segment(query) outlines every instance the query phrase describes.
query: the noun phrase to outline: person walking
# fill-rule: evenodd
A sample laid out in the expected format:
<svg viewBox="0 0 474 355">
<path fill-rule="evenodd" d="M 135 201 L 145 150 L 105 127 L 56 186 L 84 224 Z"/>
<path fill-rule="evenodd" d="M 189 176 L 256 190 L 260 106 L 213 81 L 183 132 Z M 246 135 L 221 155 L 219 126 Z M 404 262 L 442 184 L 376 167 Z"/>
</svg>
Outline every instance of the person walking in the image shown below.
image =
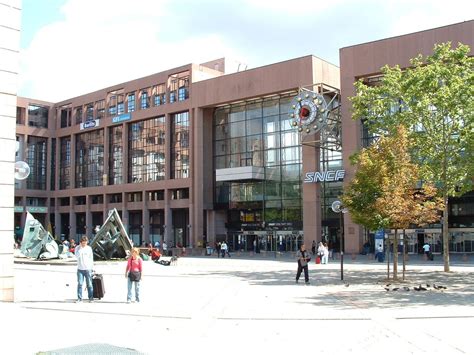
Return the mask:
<svg viewBox="0 0 474 355">
<path fill-rule="evenodd" d="M 328 246 L 326 242 L 324 242 L 323 245 L 323 254 L 321 262 L 323 264 L 328 264 L 329 255 L 329 251 Z"/>
<path fill-rule="evenodd" d="M 126 269 L 125 276 L 128 280 L 128 284 L 127 303 L 130 303 L 132 300 L 132 287 L 134 283 L 135 289 L 135 298 L 136 302 L 140 302 L 140 283 L 142 276 L 142 260 L 139 255 L 140 251 L 138 248 L 133 248 L 131 256 L 128 260 Z"/>
<path fill-rule="evenodd" d="M 163 251 L 163 255 L 168 256 L 169 256 L 168 253 L 167 249 L 167 245 L 166 241 L 163 241 L 163 246 L 162 244 Z"/>
<path fill-rule="evenodd" d="M 305 283 L 306 285 L 310 285 L 309 280 L 308 263 L 311 259 L 311 258 L 308 252 L 307 252 L 304 244 L 302 244 L 296 255 L 298 265 L 296 277 L 296 282 L 297 284 L 301 275 L 302 271 L 304 271 Z"/>
<path fill-rule="evenodd" d="M 224 240 L 221 245 L 222 258 L 225 258 L 226 253 L 229 257 L 231 257 L 231 256 L 228 250 L 228 246 L 226 242 Z"/>
<path fill-rule="evenodd" d="M 311 251 L 314 256 L 316 253 L 316 243 L 314 239 L 312 242 Z"/>
<path fill-rule="evenodd" d="M 78 282 L 77 287 L 77 302 L 82 302 L 82 292 L 84 280 L 86 281 L 87 288 L 88 294 L 89 302 L 93 302 L 93 286 L 92 282 L 93 260 L 93 253 L 92 249 L 88 244 L 88 236 L 82 236 L 79 245 L 75 247 L 74 253 L 77 259 L 77 278 Z"/>
<path fill-rule="evenodd" d="M 427 260 L 431 260 L 430 244 L 427 241 L 423 246 L 424 254 L 425 252 L 426 258 Z"/>
</svg>

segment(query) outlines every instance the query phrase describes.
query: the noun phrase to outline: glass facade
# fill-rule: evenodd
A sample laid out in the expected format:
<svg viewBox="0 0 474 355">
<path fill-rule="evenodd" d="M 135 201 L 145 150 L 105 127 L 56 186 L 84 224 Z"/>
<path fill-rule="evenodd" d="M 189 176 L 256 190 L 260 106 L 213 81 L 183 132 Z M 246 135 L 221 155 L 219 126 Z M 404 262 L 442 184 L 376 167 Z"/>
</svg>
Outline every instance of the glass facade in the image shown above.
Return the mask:
<svg viewBox="0 0 474 355">
<path fill-rule="evenodd" d="M 217 207 L 228 209 L 229 227 L 240 230 L 243 225 L 249 225 L 253 228 L 283 222 L 295 229 L 302 229 L 301 190 L 301 149 L 298 132 L 292 126 L 288 114 L 290 102 L 293 96 L 278 97 L 222 107 L 215 110 L 214 119 L 214 161 L 216 169 L 234 168 L 252 166 L 264 169 L 264 178 L 260 180 L 240 181 L 222 181 L 216 183 L 215 200 Z"/>
<path fill-rule="evenodd" d="M 171 178 L 174 179 L 186 178 L 190 177 L 189 162 L 189 156 L 190 152 L 189 145 L 189 112 L 183 112 L 171 115 Z"/>
<path fill-rule="evenodd" d="M 47 128 L 48 128 L 48 120 L 49 108 L 47 107 L 34 104 L 29 104 L 28 107 L 28 126 L 32 127 Z"/>
<path fill-rule="evenodd" d="M 64 137 L 60 139 L 60 146 L 59 179 L 59 189 L 67 189 L 71 187 L 71 137 Z"/>
<path fill-rule="evenodd" d="M 47 154 L 47 138 L 42 137 L 28 136 L 27 151 L 27 162 L 30 167 L 30 174 L 27 180 L 27 188 L 29 189 L 46 190 L 46 176 Z"/>
<path fill-rule="evenodd" d="M 122 125 L 119 126 L 111 127 L 109 131 L 109 163 L 108 180 L 108 184 L 112 185 L 121 184 L 123 183 L 123 175 L 122 171 L 123 165 L 123 145 L 122 141 L 123 127 Z"/>
<path fill-rule="evenodd" d="M 165 139 L 165 117 L 162 116 L 129 124 L 129 149 L 128 172 L 128 183 L 134 183 L 157 181 L 165 179 L 165 154 L 166 150 Z"/>
<path fill-rule="evenodd" d="M 102 186 L 103 182 L 104 166 L 104 129 L 100 129 L 76 135 L 75 174 L 75 188 Z"/>
</svg>

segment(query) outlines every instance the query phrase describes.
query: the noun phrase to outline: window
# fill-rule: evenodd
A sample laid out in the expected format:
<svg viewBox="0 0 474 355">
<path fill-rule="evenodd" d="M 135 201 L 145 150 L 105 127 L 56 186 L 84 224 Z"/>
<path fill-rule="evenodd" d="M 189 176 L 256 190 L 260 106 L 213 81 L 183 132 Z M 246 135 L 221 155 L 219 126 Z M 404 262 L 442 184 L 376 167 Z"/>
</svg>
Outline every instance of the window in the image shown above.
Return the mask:
<svg viewBox="0 0 474 355">
<path fill-rule="evenodd" d="M 189 189 L 185 188 L 181 188 L 183 189 L 175 189 L 171 190 L 171 198 L 172 200 L 189 199 Z"/>
<path fill-rule="evenodd" d="M 147 89 L 142 89 L 140 92 L 140 110 L 147 109 L 150 107 L 149 98 L 149 88 L 145 88 Z"/>
<path fill-rule="evenodd" d="M 131 92 L 127 94 L 127 112 L 134 112 L 136 108 L 135 107 L 136 102 L 135 101 L 135 93 L 133 92 Z"/>
<path fill-rule="evenodd" d="M 95 103 L 97 115 L 97 119 L 101 119 L 105 117 L 105 100 L 98 100 L 100 101 L 96 101 Z"/>
<path fill-rule="evenodd" d="M 89 121 L 94 119 L 94 104 L 92 103 L 88 103 L 90 104 L 85 105 L 86 119 L 86 121 Z"/>
<path fill-rule="evenodd" d="M 30 174 L 27 180 L 27 188 L 29 189 L 46 190 L 46 181 L 47 159 L 47 138 L 42 137 L 28 136 L 27 151 L 27 157 L 26 161 L 30 167 Z"/>
<path fill-rule="evenodd" d="M 83 111 L 82 106 L 79 106 L 74 108 L 75 116 L 75 124 L 77 125 L 82 123 L 83 115 Z"/>
<path fill-rule="evenodd" d="M 49 107 L 37 105 L 38 104 L 29 104 L 28 107 L 28 125 L 32 127 L 47 128 L 48 126 L 48 121 Z"/>
<path fill-rule="evenodd" d="M 171 178 L 175 179 L 186 178 L 190 178 L 189 163 L 189 152 L 190 154 L 189 145 L 189 113 L 187 112 L 177 113 L 172 115 L 171 130 L 172 134 L 171 149 Z"/>
<path fill-rule="evenodd" d="M 124 112 L 124 100 L 123 89 L 120 89 L 109 92 L 107 95 L 107 99 L 108 115 L 110 116 L 114 116 L 116 115 Z"/>
<path fill-rule="evenodd" d="M 154 106 L 158 106 L 163 105 L 166 103 L 166 87 L 164 83 L 162 84 L 160 84 L 153 87 L 153 100 Z"/>
<path fill-rule="evenodd" d="M 170 75 L 169 80 L 169 99 L 170 103 L 178 101 L 183 101 L 189 98 L 189 81 L 190 75 L 189 71 L 185 71 L 177 74 Z"/>
<path fill-rule="evenodd" d="M 60 123 L 60 127 L 62 128 L 71 127 L 72 109 L 70 105 L 64 105 L 66 106 L 61 106 L 59 109 Z"/>
<path fill-rule="evenodd" d="M 123 147 L 122 138 L 123 126 L 119 125 L 110 128 L 109 133 L 109 163 L 108 182 L 110 185 L 123 184 L 123 175 L 122 171 L 123 167 Z"/>
<path fill-rule="evenodd" d="M 101 129 L 96 130 L 76 135 L 75 178 L 75 188 L 103 186 L 104 162 L 104 130 Z"/>
<path fill-rule="evenodd" d="M 120 193 L 116 194 L 114 194 L 108 195 L 109 203 L 122 203 L 122 194 Z"/>
<path fill-rule="evenodd" d="M 59 183 L 59 189 L 66 189 L 70 188 L 71 170 L 71 137 L 65 137 L 60 139 L 60 150 Z"/>
<path fill-rule="evenodd" d="M 144 182 L 157 181 L 165 179 L 165 154 L 166 150 L 165 133 L 165 117 L 162 116 L 129 124 L 129 145 L 128 150 L 129 154 L 128 167 L 128 183 L 139 183 Z"/>
<path fill-rule="evenodd" d="M 149 191 L 148 194 L 148 200 L 151 201 L 160 201 L 164 200 L 164 190 L 159 190 L 155 191 Z"/>
<path fill-rule="evenodd" d="M 178 101 L 183 101 L 189 98 L 189 76 L 185 77 L 178 80 Z"/>
</svg>

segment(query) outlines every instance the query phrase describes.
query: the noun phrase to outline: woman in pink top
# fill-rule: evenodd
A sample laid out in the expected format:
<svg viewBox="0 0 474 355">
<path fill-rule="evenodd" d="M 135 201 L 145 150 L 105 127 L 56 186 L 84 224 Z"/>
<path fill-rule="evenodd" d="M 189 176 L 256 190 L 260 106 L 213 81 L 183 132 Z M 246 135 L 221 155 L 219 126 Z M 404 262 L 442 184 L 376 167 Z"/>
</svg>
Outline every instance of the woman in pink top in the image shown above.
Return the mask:
<svg viewBox="0 0 474 355">
<path fill-rule="evenodd" d="M 131 256 L 127 262 L 127 266 L 125 275 L 128 280 L 128 284 L 127 303 L 130 303 L 132 300 L 132 284 L 135 284 L 135 298 L 136 302 L 140 302 L 140 282 L 142 275 L 142 260 L 139 255 L 139 248 L 133 248 Z"/>
</svg>

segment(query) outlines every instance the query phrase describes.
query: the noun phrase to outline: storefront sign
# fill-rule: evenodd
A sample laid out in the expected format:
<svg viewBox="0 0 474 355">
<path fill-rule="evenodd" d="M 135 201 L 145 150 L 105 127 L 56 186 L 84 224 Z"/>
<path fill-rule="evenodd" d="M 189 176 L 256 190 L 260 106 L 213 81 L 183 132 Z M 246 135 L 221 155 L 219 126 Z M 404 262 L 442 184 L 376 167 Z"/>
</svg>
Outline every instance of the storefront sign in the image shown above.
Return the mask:
<svg viewBox="0 0 474 355">
<path fill-rule="evenodd" d="M 121 114 L 112 118 L 112 123 L 119 123 L 125 121 L 127 121 L 131 119 L 131 114 L 129 113 L 124 113 L 126 114 Z"/>
<path fill-rule="evenodd" d="M 80 124 L 80 130 L 88 129 L 98 127 L 100 122 L 97 118 L 96 120 L 89 120 L 85 122 Z"/>
<path fill-rule="evenodd" d="M 336 170 L 336 171 L 314 172 L 306 172 L 304 181 L 305 183 L 320 182 L 329 182 L 342 181 L 344 178 L 345 174 L 345 170 Z"/>
</svg>

